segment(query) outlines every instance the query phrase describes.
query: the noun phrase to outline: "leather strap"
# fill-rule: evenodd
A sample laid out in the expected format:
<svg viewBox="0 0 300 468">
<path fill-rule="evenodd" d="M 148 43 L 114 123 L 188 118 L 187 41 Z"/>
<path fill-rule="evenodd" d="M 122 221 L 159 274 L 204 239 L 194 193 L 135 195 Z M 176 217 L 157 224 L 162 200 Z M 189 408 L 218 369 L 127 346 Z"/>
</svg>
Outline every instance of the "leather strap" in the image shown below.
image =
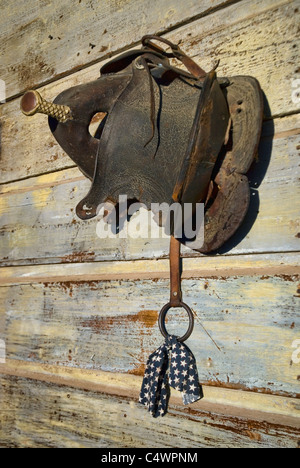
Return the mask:
<svg viewBox="0 0 300 468">
<path fill-rule="evenodd" d="M 181 268 L 180 261 L 181 243 L 175 237 L 171 236 L 170 247 L 170 282 L 171 286 L 170 297 L 170 307 L 180 307 L 182 303 L 181 278 Z"/>
<path fill-rule="evenodd" d="M 170 336 L 167 331 L 165 322 L 166 316 L 168 312 L 171 308 L 183 308 L 188 313 L 189 321 L 189 326 L 187 331 L 185 335 L 181 337 L 182 338 L 177 337 L 178 341 L 182 343 L 188 339 L 193 332 L 194 324 L 194 314 L 191 308 L 186 304 L 182 302 L 181 279 L 181 261 L 180 263 L 181 256 L 180 254 L 181 244 L 176 238 L 172 236 L 170 242 L 170 253 L 169 257 L 170 263 L 170 282 L 171 286 L 170 297 L 170 302 L 165 305 L 160 312 L 158 321 L 160 330 L 162 334 L 166 339 Z"/>
<path fill-rule="evenodd" d="M 142 38 L 142 42 L 143 46 L 151 49 L 170 58 L 174 57 L 181 61 L 193 76 L 198 79 L 205 78 L 207 74 L 199 65 L 182 51 L 179 46 L 166 39 L 159 36 L 153 35 L 147 35 Z M 168 53 L 158 46 L 151 41 L 154 40 L 165 44 L 171 48 L 172 53 Z"/>
</svg>

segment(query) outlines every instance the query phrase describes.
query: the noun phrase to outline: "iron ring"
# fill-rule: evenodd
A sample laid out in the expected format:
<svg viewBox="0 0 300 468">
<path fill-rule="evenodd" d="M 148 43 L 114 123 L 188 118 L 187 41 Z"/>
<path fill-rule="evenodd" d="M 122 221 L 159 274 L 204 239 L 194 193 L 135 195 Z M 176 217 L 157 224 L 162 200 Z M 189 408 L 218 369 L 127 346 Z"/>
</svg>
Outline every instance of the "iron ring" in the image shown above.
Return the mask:
<svg viewBox="0 0 300 468">
<path fill-rule="evenodd" d="M 190 307 L 186 304 L 182 302 L 177 306 L 184 308 L 188 314 L 189 318 L 189 326 L 187 331 L 183 337 L 177 338 L 179 342 L 183 343 L 184 342 L 190 337 L 193 331 L 194 327 L 194 315 Z M 159 315 L 158 324 L 159 322 L 159 328 L 162 334 L 167 339 L 169 335 L 166 329 L 165 320 L 166 316 L 168 312 L 171 308 L 175 308 L 170 304 L 172 303 L 167 303 L 162 309 Z"/>
</svg>

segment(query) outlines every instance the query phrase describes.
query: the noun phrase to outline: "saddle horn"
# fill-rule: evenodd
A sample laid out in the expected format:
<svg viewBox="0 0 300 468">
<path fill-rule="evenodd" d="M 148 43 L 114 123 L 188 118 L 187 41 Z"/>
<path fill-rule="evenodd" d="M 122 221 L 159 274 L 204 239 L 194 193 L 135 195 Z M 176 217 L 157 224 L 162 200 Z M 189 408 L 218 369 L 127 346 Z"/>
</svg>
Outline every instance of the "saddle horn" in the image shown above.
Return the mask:
<svg viewBox="0 0 300 468">
<path fill-rule="evenodd" d="M 27 116 L 31 116 L 40 113 L 45 114 L 55 119 L 59 122 L 65 122 L 68 120 L 72 119 L 71 112 L 70 108 L 68 106 L 55 104 L 45 100 L 38 92 L 34 90 L 30 90 L 25 93 L 21 100 L 21 109 L 23 113 Z"/>
</svg>

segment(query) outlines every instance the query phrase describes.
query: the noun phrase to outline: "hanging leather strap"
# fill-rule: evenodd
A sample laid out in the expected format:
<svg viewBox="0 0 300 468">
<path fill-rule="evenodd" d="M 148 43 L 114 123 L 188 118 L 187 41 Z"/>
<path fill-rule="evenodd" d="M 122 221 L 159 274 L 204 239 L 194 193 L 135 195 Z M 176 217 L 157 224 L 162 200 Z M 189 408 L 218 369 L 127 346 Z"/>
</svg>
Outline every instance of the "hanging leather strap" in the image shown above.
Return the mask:
<svg viewBox="0 0 300 468">
<path fill-rule="evenodd" d="M 177 338 L 180 343 L 184 342 L 189 338 L 193 331 L 194 325 L 194 315 L 192 309 L 186 304 L 182 302 L 181 279 L 181 264 L 180 260 L 181 258 L 180 254 L 181 244 L 177 239 L 172 236 L 170 243 L 170 282 L 171 286 L 170 297 L 170 302 L 163 307 L 160 312 L 158 321 L 160 330 L 163 336 L 167 339 L 169 335 L 167 331 L 165 322 L 166 316 L 168 312 L 171 308 L 183 308 L 187 312 L 189 319 L 189 324 L 188 329 L 184 336 Z"/>
<path fill-rule="evenodd" d="M 181 264 L 180 260 L 181 244 L 175 237 L 171 236 L 170 247 L 170 280 L 171 288 L 170 295 L 170 307 L 177 307 L 181 306 L 182 302 L 181 279 Z"/>
</svg>

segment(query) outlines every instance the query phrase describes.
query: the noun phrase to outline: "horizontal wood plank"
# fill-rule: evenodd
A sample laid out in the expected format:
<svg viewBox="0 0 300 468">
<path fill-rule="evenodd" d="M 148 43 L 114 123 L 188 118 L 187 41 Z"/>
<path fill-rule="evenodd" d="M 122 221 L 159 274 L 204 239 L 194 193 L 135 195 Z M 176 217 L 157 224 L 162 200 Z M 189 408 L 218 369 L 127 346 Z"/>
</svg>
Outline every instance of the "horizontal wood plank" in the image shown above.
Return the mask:
<svg viewBox="0 0 300 468">
<path fill-rule="evenodd" d="M 234 76 L 243 74 L 255 76 L 260 82 L 265 94 L 265 113 L 266 117 L 290 114 L 299 111 L 299 105 L 292 100 L 292 83 L 298 76 L 297 66 L 298 58 L 297 30 L 298 26 L 296 10 L 299 0 L 290 1 L 286 0 L 244 0 L 208 16 L 199 19 L 164 36 L 176 42 L 182 41 L 181 47 L 209 71 L 217 58 L 221 59 L 218 75 Z M 46 118 L 39 115 L 28 119 L 20 113 L 19 98 L 0 106 L 1 140 L 1 154 L 0 183 L 17 180 L 73 166 L 73 164 L 55 141 L 49 131 Z M 99 75 L 99 63 L 48 85 L 40 90 L 46 99 L 52 100 L 61 92 L 70 87 L 96 79 Z M 289 31 L 289 35 L 278 35 L 278 30 Z M 181 10 L 188 11 L 185 5 L 178 1 Z M 208 3 L 194 2 L 200 8 Z M 39 75 L 34 73 L 34 80 Z M 68 46 L 67 53 L 70 58 Z M 277 27 L 273 28 L 276 21 Z"/>
<path fill-rule="evenodd" d="M 169 278 L 170 274 L 169 259 L 160 259 L 156 260 L 150 260 L 128 261 L 71 263 L 67 264 L 29 265 L 18 267 L 1 267 L 0 286 L 6 285 L 44 283 L 87 281 L 134 280 L 145 279 L 158 279 Z M 226 256 L 206 256 L 184 257 L 182 263 L 182 278 L 187 279 L 203 277 L 263 276 L 280 275 L 294 276 L 300 273 L 300 253 L 294 252 L 293 253 Z"/>
<path fill-rule="evenodd" d="M 96 0 L 82 1 L 58 0 L 33 2 L 29 5 L 21 2 L 12 3 L 7 0 L 2 2 L 2 14 L 0 22 L 1 61 L 0 68 L 0 76 L 7 84 L 7 99 L 25 90 L 56 79 L 61 76 L 100 60 L 139 41 L 143 35 L 161 33 L 171 28 L 175 28 L 195 18 L 207 15 L 216 9 L 226 7 L 233 0 L 187 0 L 184 4 L 179 0 L 152 0 L 151 5 L 145 8 L 143 0 L 107 0 L 103 3 Z"/>
<path fill-rule="evenodd" d="M 74 368 L 70 367 L 14 360 L 6 360 L 5 364 L 0 364 L 0 374 L 3 375 L 19 377 L 69 387 L 110 395 L 122 397 L 129 397 L 133 402 L 138 402 L 143 377 L 132 375 Z M 188 407 L 192 409 L 210 410 L 233 416 L 243 415 L 244 417 L 274 423 L 280 419 L 284 425 L 300 429 L 300 407 L 298 399 L 287 397 L 208 386 L 202 386 L 204 398 Z M 172 388 L 171 404 L 184 407 L 180 393 Z"/>
<path fill-rule="evenodd" d="M 185 410 L 181 407 L 173 404 L 170 408 L 170 413 L 162 419 L 155 420 L 148 415 L 144 409 L 130 398 L 101 394 L 91 390 L 81 390 L 46 382 L 39 382 L 19 377 L 1 376 L 1 447 L 45 447 L 88 448 L 131 447 L 137 448 L 150 447 L 154 448 L 183 447 L 195 448 L 204 447 L 258 448 L 268 447 L 297 448 L 299 435 L 297 429 L 284 425 L 284 419 L 275 423 L 261 422 L 249 419 L 245 415 L 233 416 L 216 413 L 218 408 L 207 410 L 198 408 Z"/>
<path fill-rule="evenodd" d="M 2 266 L 45 263 L 58 263 L 123 260 L 168 256 L 169 240 L 161 238 L 157 239 L 144 238 L 138 239 L 113 238 L 103 239 L 98 237 L 96 231 L 99 218 L 86 221 L 79 220 L 75 213 L 76 204 L 88 193 L 90 184 L 76 168 L 2 186 L 0 193 L 0 234 L 1 238 L 0 253 Z M 270 122 L 266 122 L 259 152 L 259 161 L 254 166 L 249 175 L 250 183 L 253 188 L 249 212 L 243 226 L 223 250 L 223 253 L 240 254 L 267 252 L 299 251 L 299 212 L 300 188 L 298 183 L 299 171 L 299 115 L 277 120 L 275 130 Z M 191 250 L 187 248 L 183 252 L 191 254 Z"/>
<path fill-rule="evenodd" d="M 107 281 L 18 284 L 14 286 L 0 288 L 1 315 L 5 315 L 5 328 L 0 336 L 5 341 L 7 358 L 51 364 L 56 364 L 82 368 L 142 375 L 147 357 L 162 341 L 157 324 L 158 313 L 169 297 L 169 280 L 149 280 L 129 281 Z M 188 343 L 196 356 L 201 383 L 230 388 L 248 389 L 265 393 L 295 397 L 299 392 L 299 367 L 293 360 L 294 352 L 293 345 L 299 337 L 299 276 L 261 276 L 217 277 L 183 280 L 184 299 L 195 311 L 195 330 Z M 168 328 L 170 333 L 183 334 L 187 326 L 187 318 L 183 310 L 172 313 Z"/>
</svg>

